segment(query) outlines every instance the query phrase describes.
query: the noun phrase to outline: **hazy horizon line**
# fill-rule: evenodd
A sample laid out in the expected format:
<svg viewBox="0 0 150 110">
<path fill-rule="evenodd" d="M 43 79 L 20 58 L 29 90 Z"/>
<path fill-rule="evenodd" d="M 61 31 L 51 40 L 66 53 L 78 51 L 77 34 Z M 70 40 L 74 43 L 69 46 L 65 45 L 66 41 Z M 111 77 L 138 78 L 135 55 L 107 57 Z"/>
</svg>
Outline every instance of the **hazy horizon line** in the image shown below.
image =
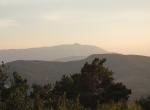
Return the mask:
<svg viewBox="0 0 150 110">
<path fill-rule="evenodd" d="M 135 53 L 130 53 L 116 52 L 109 50 L 106 49 L 102 47 L 96 45 L 84 43 L 79 43 L 75 42 L 77 43 L 65 43 L 52 45 L 46 46 L 37 46 L 33 47 L 19 48 L 10 48 L 6 49 L 8 48 L 4 49 L 0 49 L 0 51 L 4 51 L 15 50 L 26 50 L 31 49 L 46 48 L 51 48 L 59 46 L 65 46 L 74 45 L 89 46 L 93 46 L 101 49 L 109 53 L 105 53 L 107 54 L 117 54 L 128 55 L 132 55 L 143 56 L 150 57 L 150 55 L 139 54 Z"/>
</svg>

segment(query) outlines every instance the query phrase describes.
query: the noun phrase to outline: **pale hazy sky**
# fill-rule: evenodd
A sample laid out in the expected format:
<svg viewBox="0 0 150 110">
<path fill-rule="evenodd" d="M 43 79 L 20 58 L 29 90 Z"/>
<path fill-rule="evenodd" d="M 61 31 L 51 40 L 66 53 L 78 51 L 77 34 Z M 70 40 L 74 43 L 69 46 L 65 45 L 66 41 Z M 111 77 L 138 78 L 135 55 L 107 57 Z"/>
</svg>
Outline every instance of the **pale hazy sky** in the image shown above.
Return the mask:
<svg viewBox="0 0 150 110">
<path fill-rule="evenodd" d="M 46 46 L 53 46 L 51 45 L 78 43 L 95 45 L 110 51 L 118 52 L 128 54 L 135 54 L 150 55 L 150 0 L 0 0 L 0 49 L 19 48 L 24 48 Z"/>
</svg>

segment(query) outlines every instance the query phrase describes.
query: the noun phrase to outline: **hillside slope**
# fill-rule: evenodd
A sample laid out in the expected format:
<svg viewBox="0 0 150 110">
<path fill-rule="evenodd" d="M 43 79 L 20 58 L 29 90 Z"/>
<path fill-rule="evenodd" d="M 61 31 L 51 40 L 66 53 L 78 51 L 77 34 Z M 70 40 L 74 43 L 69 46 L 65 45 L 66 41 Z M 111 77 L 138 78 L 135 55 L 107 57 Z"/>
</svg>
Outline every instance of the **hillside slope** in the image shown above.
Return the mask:
<svg viewBox="0 0 150 110">
<path fill-rule="evenodd" d="M 106 66 L 110 68 L 114 73 L 114 78 L 115 76 L 116 81 L 120 81 L 127 85 L 127 86 L 133 90 L 133 97 L 139 97 L 141 96 L 150 94 L 150 89 L 149 85 L 150 81 L 150 57 L 141 56 L 131 55 L 111 54 L 96 54 L 98 55 L 93 55 L 84 60 L 65 62 L 55 62 L 35 61 L 17 61 L 9 63 L 10 69 L 12 71 L 18 71 L 20 74 L 28 79 L 30 83 L 34 83 L 43 84 L 50 82 L 55 82 L 55 81 L 60 79 L 63 74 L 69 74 L 76 73 L 80 72 L 81 67 L 83 66 L 86 61 L 91 62 L 95 57 L 100 58 L 105 58 L 107 59 Z"/>
</svg>

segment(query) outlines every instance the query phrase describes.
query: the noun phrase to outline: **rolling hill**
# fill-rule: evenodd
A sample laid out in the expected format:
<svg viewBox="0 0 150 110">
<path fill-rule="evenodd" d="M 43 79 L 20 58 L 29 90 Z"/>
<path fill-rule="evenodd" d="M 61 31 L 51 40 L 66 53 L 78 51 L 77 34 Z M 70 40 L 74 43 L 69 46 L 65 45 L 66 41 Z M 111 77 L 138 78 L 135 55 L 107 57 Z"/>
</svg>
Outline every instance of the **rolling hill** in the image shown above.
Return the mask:
<svg viewBox="0 0 150 110">
<path fill-rule="evenodd" d="M 64 61 L 79 60 L 93 54 L 101 54 L 108 53 L 108 52 L 98 47 L 89 45 L 71 44 L 69 45 L 61 45 L 50 47 L 35 48 L 25 49 L 16 49 L 4 50 L 0 50 L 0 60 L 2 60 L 6 62 L 9 62 L 19 60 L 34 60 L 51 61 Z"/>
<path fill-rule="evenodd" d="M 127 85 L 127 87 L 132 89 L 133 93 L 132 97 L 140 98 L 138 97 L 143 96 L 150 94 L 150 85 L 149 87 L 150 79 L 150 57 L 133 55 L 112 54 L 98 54 L 96 55 L 92 55 L 85 59 L 76 61 L 63 62 L 59 62 L 39 61 L 25 61 L 21 60 L 8 63 L 9 67 L 10 67 L 10 71 L 16 71 L 20 73 L 23 76 L 27 78 L 30 84 L 34 83 L 43 84 L 50 82 L 55 82 L 55 81 L 60 79 L 63 74 L 68 74 L 79 73 L 81 68 L 84 64 L 86 62 L 91 62 L 95 57 L 100 58 L 105 58 L 107 59 L 106 66 L 110 68 L 114 73 L 115 80 L 121 82 L 122 82 Z"/>
</svg>

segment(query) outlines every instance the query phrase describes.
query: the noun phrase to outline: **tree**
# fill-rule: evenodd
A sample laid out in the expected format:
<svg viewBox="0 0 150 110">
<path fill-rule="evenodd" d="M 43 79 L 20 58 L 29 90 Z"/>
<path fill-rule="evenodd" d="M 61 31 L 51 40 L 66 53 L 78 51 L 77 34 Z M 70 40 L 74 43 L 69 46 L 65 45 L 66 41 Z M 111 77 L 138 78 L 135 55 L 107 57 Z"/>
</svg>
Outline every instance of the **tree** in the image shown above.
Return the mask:
<svg viewBox="0 0 150 110">
<path fill-rule="evenodd" d="M 96 110 L 143 110 L 140 105 L 134 102 L 126 103 L 122 102 L 122 101 L 118 102 L 114 102 L 102 104 L 98 104 L 98 105 Z"/>
<path fill-rule="evenodd" d="M 5 70 L 5 66 L 3 62 L 0 66 L 0 95 L 1 99 L 0 104 L 0 110 L 52 110 L 50 109 L 59 110 L 87 110 L 87 108 L 96 109 L 97 105 L 97 103 L 101 105 L 105 104 L 106 103 L 113 102 L 116 104 L 111 106 L 113 107 L 118 107 L 115 109 L 119 109 L 117 102 L 123 102 L 123 105 L 126 105 L 126 101 L 128 100 L 130 93 L 131 95 L 131 90 L 126 88 L 126 86 L 121 83 L 115 83 L 113 77 L 113 72 L 104 66 L 104 64 L 106 60 L 102 58 L 102 60 L 95 58 L 91 64 L 87 63 L 86 62 L 82 69 L 80 73 L 73 74 L 68 76 L 64 75 L 60 81 L 57 81 L 53 88 L 51 84 L 49 84 L 42 86 L 38 85 L 34 85 L 31 89 L 27 83 L 27 80 L 23 78 L 16 72 L 13 73 L 12 76 L 7 77 L 7 67 Z M 133 107 L 137 108 L 134 110 L 140 110 L 138 106 L 137 105 L 129 107 L 132 109 Z M 111 109 L 111 107 L 110 108 L 108 104 L 108 108 Z M 99 109 L 101 110 L 101 108 L 97 108 Z M 105 106 L 104 109 L 105 110 Z"/>
<path fill-rule="evenodd" d="M 31 110 L 32 108 L 32 104 L 30 103 L 31 101 L 28 97 L 28 91 L 29 87 L 28 86 L 27 81 L 28 80 L 24 79 L 15 72 L 13 74 L 13 78 L 11 82 L 11 86 L 9 88 L 5 88 L 2 92 L 2 96 L 3 102 L 4 102 L 6 106 L 6 110 Z"/>
<path fill-rule="evenodd" d="M 4 102 L 2 101 L 4 100 L 2 96 L 2 94 L 5 89 L 5 88 L 9 87 L 6 85 L 6 83 L 8 79 L 8 74 L 7 67 L 4 63 L 3 61 L 0 65 L 0 110 L 6 110 L 6 106 Z"/>
<path fill-rule="evenodd" d="M 141 98 L 138 102 L 143 108 L 145 110 L 150 110 L 150 96 L 149 96 L 145 98 Z"/>
<path fill-rule="evenodd" d="M 41 96 L 37 95 L 34 97 L 34 105 L 33 110 L 43 110 L 43 102 L 40 97 Z"/>
<path fill-rule="evenodd" d="M 55 86 L 53 91 L 55 95 L 56 96 L 58 97 L 63 95 L 65 92 L 67 98 L 75 100 L 75 99 L 79 94 L 80 96 L 80 103 L 87 107 L 96 107 L 97 103 L 97 102 L 102 103 L 110 101 L 128 100 L 129 95 L 131 94 L 131 90 L 126 88 L 122 83 L 115 83 L 113 77 L 113 72 L 108 69 L 108 68 L 104 66 L 106 59 L 103 59 L 101 60 L 97 58 L 95 58 L 91 64 L 87 63 L 85 63 L 85 64 L 81 70 L 81 73 L 79 74 L 75 74 L 68 76 L 63 76 L 61 80 L 61 81 L 56 82 Z"/>
<path fill-rule="evenodd" d="M 6 65 L 5 65 L 3 61 L 2 64 L 0 66 L 0 100 L 2 100 L 1 94 L 3 90 L 4 90 L 6 85 L 5 85 L 8 78 L 8 74 Z"/>
<path fill-rule="evenodd" d="M 52 92 L 52 88 L 51 84 L 48 84 L 44 86 L 42 86 L 34 84 L 32 87 L 33 89 L 33 93 L 32 91 L 31 96 L 34 101 L 34 109 L 36 110 L 40 110 L 44 108 L 47 109 L 51 109 L 52 107 L 52 102 L 53 104 L 52 99 L 52 95 L 53 97 Z"/>
<path fill-rule="evenodd" d="M 85 108 L 80 104 L 79 98 L 78 96 L 76 100 L 71 100 L 67 99 L 66 95 L 65 94 L 59 98 L 59 100 L 58 105 L 56 109 L 59 110 L 88 110 Z"/>
</svg>

